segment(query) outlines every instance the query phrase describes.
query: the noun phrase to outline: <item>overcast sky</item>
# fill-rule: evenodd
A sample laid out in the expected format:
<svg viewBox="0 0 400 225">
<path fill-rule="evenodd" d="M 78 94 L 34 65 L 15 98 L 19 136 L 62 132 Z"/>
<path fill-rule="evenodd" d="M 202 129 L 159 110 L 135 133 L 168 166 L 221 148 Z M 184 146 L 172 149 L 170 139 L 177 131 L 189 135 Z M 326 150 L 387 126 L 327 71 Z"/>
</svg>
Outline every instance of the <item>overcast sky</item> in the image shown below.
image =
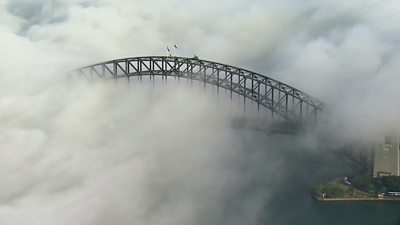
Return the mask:
<svg viewBox="0 0 400 225">
<path fill-rule="evenodd" d="M 155 0 L 0 0 L 0 158 L 4 161 L 0 165 L 0 224 L 75 224 L 132 224 L 128 221 L 141 221 L 136 224 L 214 224 L 234 224 L 232 217 L 226 218 L 217 213 L 209 217 L 210 211 L 223 209 L 220 199 L 230 198 L 241 191 L 243 181 L 228 178 L 217 187 L 212 182 L 240 169 L 232 165 L 238 155 L 226 158 L 227 151 L 241 147 L 228 127 L 231 115 L 224 104 L 217 106 L 217 102 L 201 93 L 183 88 L 150 90 L 142 86 L 132 91 L 125 87 L 99 83 L 88 85 L 66 79 L 63 72 L 81 66 L 105 60 L 130 56 L 167 55 L 166 46 L 178 45 L 175 55 L 192 57 L 196 53 L 200 58 L 242 67 L 281 80 L 310 94 L 326 103 L 326 117 L 319 129 L 319 134 L 339 141 L 370 140 L 398 130 L 400 122 L 399 55 L 400 45 L 400 2 L 396 0 L 309 1 L 305 0 L 205 0 L 201 1 Z M 261 203 L 250 198 L 246 209 L 239 209 L 246 224 L 256 224 L 256 213 Z M 183 182 L 188 185 L 183 192 L 175 193 L 175 185 Z M 189 156 L 200 147 L 206 150 L 194 159 Z M 197 179 L 189 171 L 206 167 L 206 173 L 196 173 Z M 237 187 L 226 193 L 227 185 Z M 199 136 L 207 138 L 207 142 L 194 138 Z M 249 180 L 259 178 L 251 172 Z M 215 187 L 212 192 L 203 191 L 211 186 Z M 175 125 L 181 132 L 170 131 Z M 207 208 L 206 199 L 214 206 Z M 132 132 L 131 125 L 141 131 Z M 105 199 L 98 200 L 96 195 L 102 195 Z M 122 191 L 115 191 L 114 186 L 120 187 Z M 156 142 L 153 138 L 154 133 L 158 134 Z M 138 201 L 125 201 L 127 197 Z"/>
<path fill-rule="evenodd" d="M 372 130 L 380 124 L 391 125 L 393 120 L 399 121 L 398 107 L 394 102 L 400 97 L 396 87 L 399 56 L 399 4 L 396 0 L 380 1 L 365 1 L 357 0 L 341 2 L 327 0 L 323 1 L 286 0 L 280 1 L 237 0 L 233 1 L 162 1 L 158 0 L 142 1 L 120 0 L 113 1 L 97 0 L 62 0 L 56 1 L 34 0 L 1 1 L 0 25 L 2 52 L 1 60 L 7 64 L 0 66 L 6 70 L 13 66 L 21 70 L 20 61 L 23 55 L 24 64 L 39 66 L 53 64 L 58 68 L 70 68 L 91 63 L 120 57 L 150 55 L 166 55 L 166 46 L 176 43 L 179 47 L 175 54 L 183 56 L 192 56 L 196 53 L 201 58 L 244 67 L 281 80 L 299 88 L 328 103 L 340 120 L 351 121 L 358 126 L 364 126 L 365 130 Z"/>
</svg>

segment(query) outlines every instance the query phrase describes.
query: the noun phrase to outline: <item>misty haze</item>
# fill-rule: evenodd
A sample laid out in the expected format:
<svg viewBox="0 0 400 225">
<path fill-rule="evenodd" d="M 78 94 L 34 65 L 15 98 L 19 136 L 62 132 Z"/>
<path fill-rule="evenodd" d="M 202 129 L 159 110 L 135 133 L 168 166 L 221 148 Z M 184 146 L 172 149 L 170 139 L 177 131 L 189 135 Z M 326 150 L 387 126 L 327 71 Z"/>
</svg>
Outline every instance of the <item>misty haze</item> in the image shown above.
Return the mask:
<svg viewBox="0 0 400 225">
<path fill-rule="evenodd" d="M 189 225 L 344 225 L 400 225 L 400 116 L 400 63 L 400 2 L 393 0 L 382 1 L 368 0 L 337 1 L 281 0 L 188 1 L 166 0 L 0 0 L 0 225 L 96 225 L 100 224 Z"/>
</svg>

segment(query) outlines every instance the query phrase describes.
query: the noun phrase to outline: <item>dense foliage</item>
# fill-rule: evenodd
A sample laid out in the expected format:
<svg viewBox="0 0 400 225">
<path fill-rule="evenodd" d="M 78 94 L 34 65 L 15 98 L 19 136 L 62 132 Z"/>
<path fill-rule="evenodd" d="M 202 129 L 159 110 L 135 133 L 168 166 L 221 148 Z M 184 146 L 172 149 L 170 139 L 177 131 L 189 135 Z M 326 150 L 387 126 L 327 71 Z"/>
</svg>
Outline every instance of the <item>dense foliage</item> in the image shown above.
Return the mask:
<svg viewBox="0 0 400 225">
<path fill-rule="evenodd" d="M 359 189 L 368 193 L 373 194 L 379 192 L 386 192 L 385 187 L 377 180 L 372 177 L 368 175 L 362 175 L 364 176 L 359 176 L 355 178 L 353 182 L 353 186 Z"/>
<path fill-rule="evenodd" d="M 400 177 L 392 176 L 388 176 L 386 177 L 382 177 L 381 179 L 381 183 L 386 187 L 388 191 L 399 192 L 400 192 Z"/>
<path fill-rule="evenodd" d="M 356 177 L 353 182 L 354 187 L 355 187 L 361 190 L 372 194 L 375 193 L 384 193 L 390 191 L 400 191 L 400 177 L 396 176 L 389 176 L 377 178 L 373 178 L 373 177 L 367 175 L 363 175 L 363 176 Z"/>
<path fill-rule="evenodd" d="M 323 184 L 318 185 L 314 190 L 315 196 L 322 197 L 324 193 L 324 198 L 332 198 L 355 197 L 372 197 L 379 193 L 396 192 L 400 192 L 400 177 L 396 176 L 388 176 L 384 177 L 374 178 L 368 175 L 365 175 L 352 178 L 351 185 L 346 184 L 341 180 L 334 180 L 330 182 Z"/>
<path fill-rule="evenodd" d="M 344 197 L 348 191 L 348 188 L 343 186 L 344 185 L 339 185 L 331 182 L 329 183 L 318 185 L 315 191 L 315 192 L 318 196 L 322 196 L 320 195 L 325 194 L 327 198 L 337 198 Z"/>
</svg>

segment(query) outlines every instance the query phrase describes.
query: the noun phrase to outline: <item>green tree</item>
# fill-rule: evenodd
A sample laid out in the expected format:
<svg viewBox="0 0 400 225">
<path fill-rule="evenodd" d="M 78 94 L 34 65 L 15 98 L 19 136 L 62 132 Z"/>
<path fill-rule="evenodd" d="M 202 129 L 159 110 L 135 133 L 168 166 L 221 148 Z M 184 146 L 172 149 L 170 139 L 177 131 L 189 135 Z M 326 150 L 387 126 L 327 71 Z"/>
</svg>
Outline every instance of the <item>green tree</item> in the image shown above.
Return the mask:
<svg viewBox="0 0 400 225">
<path fill-rule="evenodd" d="M 381 180 L 382 184 L 386 187 L 388 191 L 400 192 L 400 177 L 394 176 L 385 176 L 387 177 L 382 177 Z"/>
<path fill-rule="evenodd" d="M 366 192 L 371 193 L 375 193 L 377 188 L 376 187 L 376 182 L 373 177 L 367 175 L 363 175 L 356 178 L 355 179 L 353 183 L 354 186 L 359 189 Z"/>
<path fill-rule="evenodd" d="M 317 188 L 317 193 L 321 195 L 322 194 L 326 194 L 326 197 L 331 198 L 337 198 L 344 197 L 348 191 L 348 188 L 334 183 L 326 183 L 328 184 L 319 185 Z"/>
</svg>

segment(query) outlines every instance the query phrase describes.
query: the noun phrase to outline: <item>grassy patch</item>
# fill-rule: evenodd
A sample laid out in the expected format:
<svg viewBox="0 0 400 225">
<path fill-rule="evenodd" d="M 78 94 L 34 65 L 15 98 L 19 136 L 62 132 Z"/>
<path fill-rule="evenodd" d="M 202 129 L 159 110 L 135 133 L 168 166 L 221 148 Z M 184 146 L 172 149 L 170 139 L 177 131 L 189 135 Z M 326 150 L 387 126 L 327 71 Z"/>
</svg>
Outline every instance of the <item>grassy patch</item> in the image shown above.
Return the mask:
<svg viewBox="0 0 400 225">
<path fill-rule="evenodd" d="M 334 198 L 359 198 L 372 197 L 372 194 L 365 192 L 350 186 L 346 185 L 340 180 L 336 179 L 327 183 L 321 184 L 320 184 L 314 189 L 314 193 L 317 197 Z"/>
</svg>

